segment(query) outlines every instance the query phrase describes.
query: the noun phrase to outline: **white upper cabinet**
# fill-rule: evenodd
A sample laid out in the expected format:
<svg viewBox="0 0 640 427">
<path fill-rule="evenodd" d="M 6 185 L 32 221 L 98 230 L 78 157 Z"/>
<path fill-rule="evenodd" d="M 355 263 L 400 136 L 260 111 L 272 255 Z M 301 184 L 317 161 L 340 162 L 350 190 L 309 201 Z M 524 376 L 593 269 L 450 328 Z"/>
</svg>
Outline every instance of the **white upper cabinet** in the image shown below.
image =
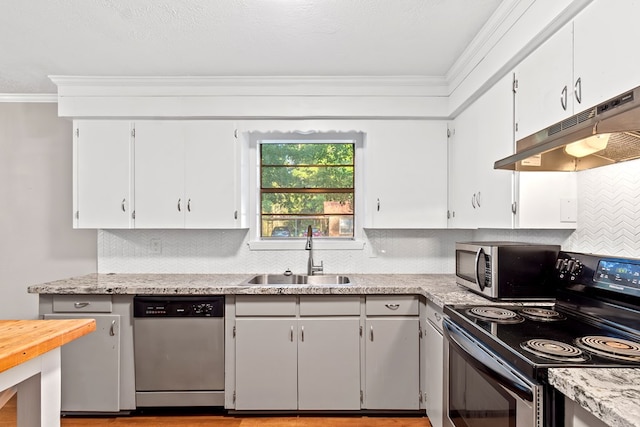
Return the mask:
<svg viewBox="0 0 640 427">
<path fill-rule="evenodd" d="M 637 21 L 640 14 L 640 3 L 636 0 L 595 0 L 574 19 L 574 58 L 575 78 L 582 87 L 581 94 L 579 86 L 577 94 L 581 96 L 581 106 L 576 109 L 576 113 L 640 85 L 640 58 L 636 53 L 638 40 L 640 40 L 640 26 Z"/>
<path fill-rule="evenodd" d="M 640 4 L 635 0 L 595 0 L 570 22 L 557 32 L 517 66 L 516 122 L 518 126 L 516 140 L 521 139 L 569 117 L 640 85 L 640 75 L 637 71 L 640 64 L 640 59 L 634 54 L 640 34 L 640 27 L 637 23 L 637 18 L 640 14 Z"/>
<path fill-rule="evenodd" d="M 79 120 L 74 122 L 74 183 L 74 228 L 128 228 L 132 226 L 133 193 L 132 189 L 131 138 L 132 125 L 130 121 L 110 120 Z"/>
<path fill-rule="evenodd" d="M 449 174 L 450 195 L 449 202 L 449 226 L 455 228 L 511 228 L 513 224 L 512 204 L 513 188 L 513 172 L 492 169 L 494 163 L 498 158 L 513 153 L 513 108 L 512 75 L 508 74 L 480 98 L 459 115 L 454 121 L 449 142 L 450 167 Z"/>
<path fill-rule="evenodd" d="M 447 152 L 446 135 L 447 129 L 445 121 L 408 120 L 390 120 L 388 121 L 373 121 L 367 124 L 365 147 L 365 207 L 366 215 L 364 228 L 446 228 L 447 185 Z"/>
<path fill-rule="evenodd" d="M 237 202 L 238 177 L 234 123 L 225 121 L 138 121 L 135 125 L 135 228 L 234 228 L 239 226 Z"/>
<path fill-rule="evenodd" d="M 573 50 L 572 43 L 573 37 L 572 24 L 568 23 L 535 51 L 522 61 L 516 70 L 517 87 L 515 108 L 517 128 L 516 133 L 516 140 L 524 138 L 573 114 L 574 85 L 573 80 Z"/>
<path fill-rule="evenodd" d="M 449 178 L 449 228 L 497 228 L 570 229 L 576 227 L 576 212 L 577 178 L 576 174 L 564 172 L 516 172 L 493 169 L 494 161 L 514 153 L 514 128 L 513 75 L 508 73 L 481 97 L 458 116 L 453 123 L 454 130 L 449 142 L 450 163 Z"/>
</svg>

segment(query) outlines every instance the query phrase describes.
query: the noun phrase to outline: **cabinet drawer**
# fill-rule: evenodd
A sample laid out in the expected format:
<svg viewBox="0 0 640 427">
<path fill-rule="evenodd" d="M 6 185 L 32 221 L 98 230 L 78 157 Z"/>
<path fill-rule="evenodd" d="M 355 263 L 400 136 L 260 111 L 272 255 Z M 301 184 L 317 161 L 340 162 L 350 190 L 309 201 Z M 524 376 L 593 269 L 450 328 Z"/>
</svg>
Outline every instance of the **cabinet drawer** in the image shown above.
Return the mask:
<svg viewBox="0 0 640 427">
<path fill-rule="evenodd" d="M 442 328 L 443 313 L 442 309 L 432 302 L 427 300 L 426 314 L 427 320 L 431 323 L 442 333 L 443 327 Z"/>
<path fill-rule="evenodd" d="M 53 300 L 53 312 L 102 312 L 107 313 L 112 312 L 112 299 L 110 295 L 54 295 Z"/>
<path fill-rule="evenodd" d="M 300 316 L 327 316 L 336 315 L 340 316 L 349 315 L 360 315 L 360 296 L 341 296 L 331 295 L 329 296 L 300 296 Z"/>
<path fill-rule="evenodd" d="M 413 295 L 388 296 L 367 296 L 366 301 L 366 313 L 368 316 L 373 315 L 389 315 L 394 316 L 419 315 L 419 308 L 418 297 Z"/>
<path fill-rule="evenodd" d="M 278 295 L 274 296 L 256 295 L 238 295 L 236 298 L 236 316 L 295 316 L 296 312 L 296 295 Z"/>
</svg>

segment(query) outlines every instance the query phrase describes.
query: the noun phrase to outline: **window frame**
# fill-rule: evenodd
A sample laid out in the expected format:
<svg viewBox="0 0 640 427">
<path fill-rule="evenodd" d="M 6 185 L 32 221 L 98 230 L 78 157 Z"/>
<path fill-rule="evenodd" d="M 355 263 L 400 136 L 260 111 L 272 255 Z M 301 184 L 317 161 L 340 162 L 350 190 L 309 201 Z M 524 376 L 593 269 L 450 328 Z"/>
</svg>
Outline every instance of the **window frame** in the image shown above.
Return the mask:
<svg viewBox="0 0 640 427">
<path fill-rule="evenodd" d="M 294 239 L 304 239 L 304 237 L 296 236 L 282 238 L 265 236 L 263 232 L 265 217 L 276 216 L 280 214 L 266 214 L 261 210 L 265 195 L 283 193 L 312 195 L 317 194 L 353 194 L 353 213 L 343 215 L 349 216 L 355 226 L 356 208 L 355 203 L 356 191 L 355 187 L 356 161 L 356 142 L 352 139 L 311 140 L 302 135 L 300 138 L 290 140 L 270 139 L 265 138 L 258 140 L 258 148 L 259 170 L 258 181 L 259 201 L 259 235 L 261 240 L 268 240 L 281 239 L 285 240 Z M 342 144 L 352 146 L 353 152 L 352 162 L 347 164 L 333 164 L 329 165 L 317 164 L 273 165 L 266 165 L 262 163 L 262 156 L 265 145 L 274 145 L 291 144 L 301 144 L 305 145 L 316 144 L 331 144 L 335 145 Z M 262 177 L 265 168 L 320 168 L 349 167 L 353 168 L 351 187 L 303 187 L 281 188 L 265 187 L 262 182 Z M 302 218 L 306 217 L 316 219 L 323 217 L 328 219 L 332 216 L 340 216 L 340 214 L 312 213 L 297 212 L 288 214 L 289 216 Z M 352 234 L 347 236 L 322 236 L 317 239 L 344 239 L 353 240 L 355 236 L 355 228 L 351 226 Z"/>
<path fill-rule="evenodd" d="M 264 141 L 285 141 L 289 140 L 299 142 L 326 142 L 347 141 L 354 144 L 354 196 L 353 237 L 341 237 L 319 238 L 314 241 L 314 249 L 349 249 L 360 250 L 364 248 L 363 230 L 362 225 L 364 218 L 364 194 L 363 185 L 364 177 L 363 156 L 364 134 L 360 131 L 298 131 L 289 132 L 275 131 L 262 132 L 258 131 L 249 131 L 246 135 L 249 146 L 249 193 L 250 197 L 249 210 L 249 223 L 250 233 L 248 245 L 251 250 L 297 250 L 304 249 L 304 239 L 277 239 L 261 237 L 261 207 L 260 174 L 261 170 L 260 145 Z"/>
</svg>

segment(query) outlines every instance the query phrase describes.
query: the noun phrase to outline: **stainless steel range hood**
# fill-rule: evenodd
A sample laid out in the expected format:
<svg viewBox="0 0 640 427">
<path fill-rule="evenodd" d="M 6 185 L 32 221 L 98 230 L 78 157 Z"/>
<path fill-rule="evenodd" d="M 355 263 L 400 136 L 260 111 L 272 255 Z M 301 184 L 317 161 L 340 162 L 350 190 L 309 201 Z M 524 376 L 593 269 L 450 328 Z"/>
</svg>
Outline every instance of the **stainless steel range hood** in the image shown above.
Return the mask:
<svg viewBox="0 0 640 427">
<path fill-rule="evenodd" d="M 501 169 L 523 171 L 578 171 L 607 165 L 619 162 L 640 158 L 640 86 L 564 120 L 516 142 L 516 154 L 494 162 L 494 169 Z"/>
</svg>

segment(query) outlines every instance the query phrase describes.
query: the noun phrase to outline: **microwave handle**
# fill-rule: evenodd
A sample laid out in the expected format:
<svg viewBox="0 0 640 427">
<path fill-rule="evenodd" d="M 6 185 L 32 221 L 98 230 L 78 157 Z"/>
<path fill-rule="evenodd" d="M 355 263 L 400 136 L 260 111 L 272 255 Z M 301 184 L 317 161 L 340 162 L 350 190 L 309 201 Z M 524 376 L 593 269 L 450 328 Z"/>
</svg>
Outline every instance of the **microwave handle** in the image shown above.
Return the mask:
<svg viewBox="0 0 640 427">
<path fill-rule="evenodd" d="M 485 253 L 483 248 L 479 248 L 477 251 L 475 259 L 475 272 L 476 284 L 480 287 L 481 291 L 484 291 L 485 285 L 484 280 L 480 280 L 479 268 L 479 264 L 481 255 L 482 255 L 484 260 L 484 253 Z"/>
<path fill-rule="evenodd" d="M 519 375 L 486 350 L 478 343 L 469 337 L 446 316 L 443 318 L 443 332 L 448 341 L 456 345 L 460 350 L 466 361 L 471 364 L 477 369 L 497 381 L 499 384 L 508 389 L 520 397 L 530 402 L 534 401 L 533 390 L 533 385 L 526 381 Z"/>
</svg>

